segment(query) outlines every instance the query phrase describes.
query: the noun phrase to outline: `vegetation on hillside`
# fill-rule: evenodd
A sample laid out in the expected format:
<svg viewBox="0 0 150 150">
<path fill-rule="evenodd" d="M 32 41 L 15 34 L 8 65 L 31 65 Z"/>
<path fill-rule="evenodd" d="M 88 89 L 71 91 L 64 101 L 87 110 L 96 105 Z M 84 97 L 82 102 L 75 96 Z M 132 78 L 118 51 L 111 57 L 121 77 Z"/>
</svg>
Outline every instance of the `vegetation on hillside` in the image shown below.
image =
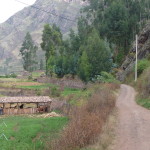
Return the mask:
<svg viewBox="0 0 150 150">
<path fill-rule="evenodd" d="M 106 0 L 102 1 L 96 0 L 88 0 L 90 4 L 81 10 L 81 16 L 78 20 L 78 26 L 76 34 L 72 29 L 70 32 L 68 40 L 64 40 L 59 28 L 55 25 L 51 26 L 47 24 L 44 27 L 42 38 L 41 48 L 45 51 L 46 67 L 46 74 L 51 76 L 56 75 L 58 77 L 62 77 L 67 74 L 71 74 L 74 78 L 74 75 L 78 75 L 83 81 L 87 82 L 95 79 L 96 76 L 101 75 L 101 71 L 112 72 L 114 68 L 121 64 L 127 53 L 135 36 L 144 25 L 149 18 L 149 10 L 150 2 L 147 0 L 142 1 L 136 0 L 130 0 L 126 1 L 124 0 L 110 1 Z"/>
</svg>

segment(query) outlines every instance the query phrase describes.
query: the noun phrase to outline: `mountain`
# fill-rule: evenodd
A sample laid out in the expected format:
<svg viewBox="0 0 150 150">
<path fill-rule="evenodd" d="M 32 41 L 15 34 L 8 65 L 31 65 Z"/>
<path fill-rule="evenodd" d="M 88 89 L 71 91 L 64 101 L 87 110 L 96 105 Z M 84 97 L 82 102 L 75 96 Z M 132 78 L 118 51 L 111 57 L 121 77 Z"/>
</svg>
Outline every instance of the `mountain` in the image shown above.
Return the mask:
<svg viewBox="0 0 150 150">
<path fill-rule="evenodd" d="M 48 24 L 47 23 L 51 24 L 55 23 L 58 27 L 59 26 L 63 34 L 66 35 L 68 31 L 72 28 L 75 28 L 77 24 L 77 18 L 79 17 L 80 13 L 80 9 L 85 3 L 80 0 L 37 0 L 34 5 L 25 8 L 17 13 L 13 16 L 9 18 L 6 22 L 0 24 L 0 70 L 1 74 L 5 74 L 22 70 L 21 59 L 19 55 L 19 50 L 20 48 L 25 35 L 28 32 L 30 32 L 34 40 L 37 44 L 39 46 L 39 50 L 38 54 L 40 58 L 44 55 L 40 48 L 39 44 L 41 43 L 41 37 L 44 24 Z"/>
<path fill-rule="evenodd" d="M 150 56 L 150 21 L 145 27 L 141 33 L 139 34 L 138 39 L 138 60 L 140 60 L 144 58 L 146 58 Z M 117 76 L 120 81 L 124 81 L 127 75 L 131 73 L 133 71 L 135 63 L 135 60 L 136 46 L 134 42 L 133 46 L 130 51 L 126 58 L 121 67 L 121 69 L 118 73 Z"/>
</svg>

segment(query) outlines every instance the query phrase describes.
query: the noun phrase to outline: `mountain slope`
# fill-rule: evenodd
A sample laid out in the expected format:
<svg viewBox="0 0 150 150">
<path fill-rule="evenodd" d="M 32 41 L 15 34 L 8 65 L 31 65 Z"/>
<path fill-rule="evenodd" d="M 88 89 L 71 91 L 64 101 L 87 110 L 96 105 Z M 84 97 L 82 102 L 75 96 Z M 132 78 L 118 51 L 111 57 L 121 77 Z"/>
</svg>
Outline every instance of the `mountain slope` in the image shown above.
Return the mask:
<svg viewBox="0 0 150 150">
<path fill-rule="evenodd" d="M 0 25 L 0 72 L 5 73 L 5 74 L 12 71 L 17 71 L 22 70 L 21 60 L 19 56 L 19 49 L 25 35 L 28 31 L 30 32 L 34 40 L 38 45 L 41 41 L 41 36 L 44 24 L 49 23 L 49 24 L 53 24 L 54 23 L 60 27 L 63 34 L 67 33 L 70 29 L 71 28 L 76 26 L 77 19 L 75 19 L 79 16 L 80 12 L 80 8 L 85 4 L 78 0 L 71 1 L 63 0 L 37 0 L 33 6 L 28 7 L 24 8 L 24 9 L 8 19 L 5 23 L 1 24 Z M 44 54 L 40 51 L 39 53 L 40 57 Z M 35 8 L 40 8 L 40 10 L 39 10 Z M 68 19 L 63 19 L 66 18 Z"/>
<path fill-rule="evenodd" d="M 144 58 L 146 58 L 150 56 L 150 22 L 148 23 L 147 24 L 143 30 L 139 35 L 138 40 L 138 60 L 140 60 Z M 135 57 L 136 47 L 135 42 L 134 44 L 126 58 L 121 67 L 120 73 L 119 71 L 117 75 L 117 76 L 120 81 L 124 81 L 127 75 L 131 73 L 133 71 L 135 63 Z"/>
</svg>

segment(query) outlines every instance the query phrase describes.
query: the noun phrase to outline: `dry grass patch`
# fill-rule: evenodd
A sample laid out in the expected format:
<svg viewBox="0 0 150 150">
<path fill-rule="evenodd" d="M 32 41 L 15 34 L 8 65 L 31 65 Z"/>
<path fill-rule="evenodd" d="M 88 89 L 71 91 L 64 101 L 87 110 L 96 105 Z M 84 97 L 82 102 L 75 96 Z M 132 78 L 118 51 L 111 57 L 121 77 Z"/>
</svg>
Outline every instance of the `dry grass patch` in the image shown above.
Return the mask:
<svg viewBox="0 0 150 150">
<path fill-rule="evenodd" d="M 116 119 L 117 121 L 117 112 L 115 109 L 113 112 L 108 118 L 103 128 L 102 127 L 102 132 L 98 138 L 97 137 L 97 141 L 96 143 L 92 145 L 87 147 L 88 148 L 84 148 L 81 150 L 111 150 L 111 148 L 113 144 L 115 141 L 115 128 L 117 123 Z"/>
<path fill-rule="evenodd" d="M 88 145 L 96 143 L 100 134 L 102 133 L 102 130 L 105 124 L 108 117 L 112 112 L 114 110 L 115 104 L 115 97 L 112 89 L 116 89 L 116 85 L 107 84 L 102 88 L 97 88 L 95 89 L 95 93 L 93 95 L 89 100 L 86 105 L 79 107 L 76 108 L 72 111 L 70 124 L 68 126 L 63 132 L 59 139 L 50 144 L 52 145 L 52 149 L 55 150 L 75 150 L 88 146 Z"/>
</svg>

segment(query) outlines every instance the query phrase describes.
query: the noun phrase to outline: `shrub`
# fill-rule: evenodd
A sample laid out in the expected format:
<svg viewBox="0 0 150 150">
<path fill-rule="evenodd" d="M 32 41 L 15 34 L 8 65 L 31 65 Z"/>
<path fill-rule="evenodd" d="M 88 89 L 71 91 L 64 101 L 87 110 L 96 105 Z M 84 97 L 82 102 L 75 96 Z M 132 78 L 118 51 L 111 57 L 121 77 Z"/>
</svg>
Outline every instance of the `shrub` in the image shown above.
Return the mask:
<svg viewBox="0 0 150 150">
<path fill-rule="evenodd" d="M 97 89 L 97 91 L 90 99 L 87 103 L 86 105 L 77 108 L 77 107 L 72 111 L 70 124 L 68 126 L 62 133 L 62 134 L 59 139 L 55 141 L 51 144 L 53 150 L 72 150 L 81 148 L 94 143 L 101 132 L 102 128 L 106 121 L 109 115 L 112 111 L 115 106 L 115 98 L 112 92 L 110 84 L 107 84 L 105 88 L 101 89 Z"/>
<path fill-rule="evenodd" d="M 136 87 L 137 85 L 137 90 L 139 91 L 138 94 L 138 98 L 137 103 L 142 106 L 148 109 L 150 109 L 150 67 L 145 70 L 143 72 L 137 82 Z"/>
<path fill-rule="evenodd" d="M 55 87 L 51 88 L 51 95 L 57 97 L 59 97 L 61 93 L 59 89 Z"/>
<path fill-rule="evenodd" d="M 41 95 L 41 90 L 39 89 L 34 90 L 36 91 L 36 95 L 39 96 Z"/>
<path fill-rule="evenodd" d="M 32 80 L 33 79 L 31 74 L 30 76 L 29 74 L 28 79 L 28 80 Z"/>
<path fill-rule="evenodd" d="M 107 72 L 101 72 L 101 75 L 99 75 L 96 77 L 96 81 L 103 83 L 111 83 L 118 82 L 113 75 Z"/>
<path fill-rule="evenodd" d="M 144 60 L 140 60 L 138 63 L 137 72 L 138 72 L 138 76 L 141 75 L 144 70 L 150 66 L 150 61 L 146 59 L 142 59 Z"/>
<path fill-rule="evenodd" d="M 12 73 L 4 76 L 0 76 L 0 78 L 16 78 L 18 76 L 14 73 Z"/>
<path fill-rule="evenodd" d="M 143 100 L 143 97 L 145 99 L 146 98 L 150 98 L 150 67 L 145 70 L 143 72 L 138 80 L 137 85 L 138 90 L 140 94 L 140 96 Z"/>
</svg>

